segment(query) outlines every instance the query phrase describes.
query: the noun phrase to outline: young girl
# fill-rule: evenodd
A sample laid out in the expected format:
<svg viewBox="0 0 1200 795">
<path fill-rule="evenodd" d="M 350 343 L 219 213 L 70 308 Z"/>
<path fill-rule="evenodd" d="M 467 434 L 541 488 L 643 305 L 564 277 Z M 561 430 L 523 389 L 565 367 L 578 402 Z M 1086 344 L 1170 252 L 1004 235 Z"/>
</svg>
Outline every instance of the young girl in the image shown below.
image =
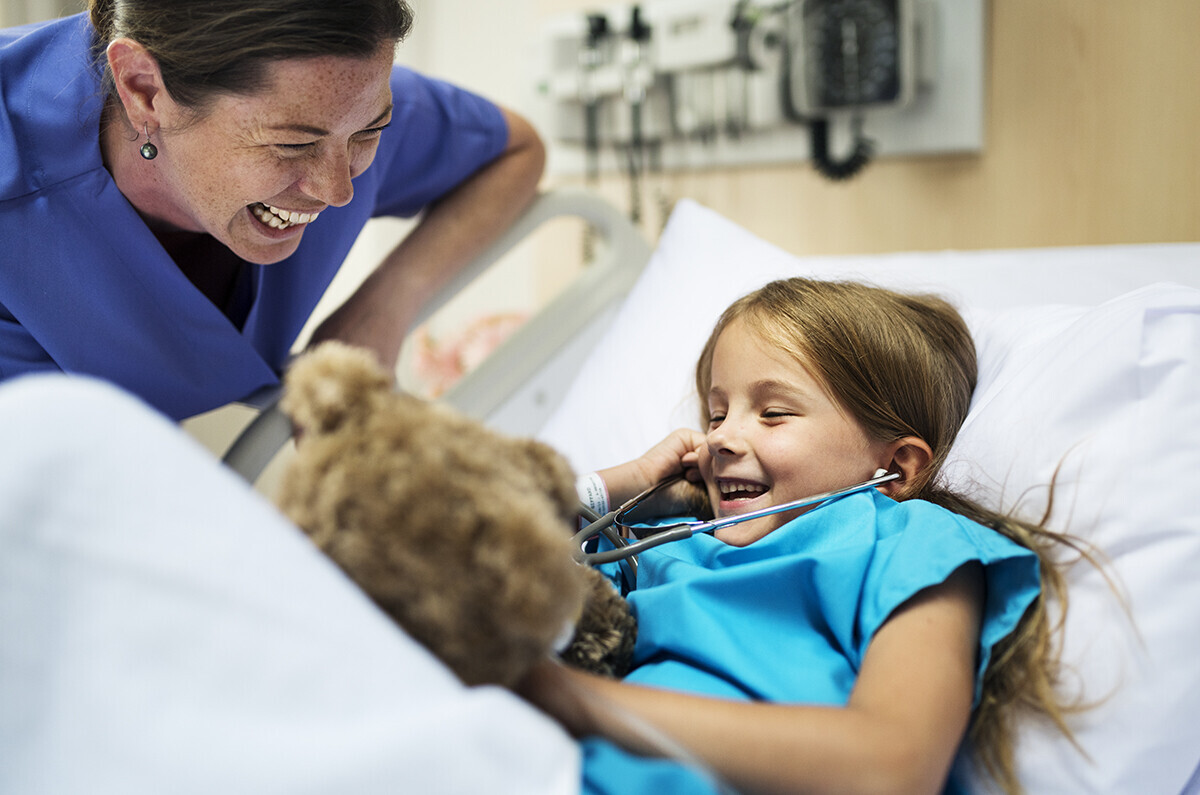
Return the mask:
<svg viewBox="0 0 1200 795">
<path fill-rule="evenodd" d="M 547 663 L 524 684 L 524 694 L 585 740 L 585 790 L 615 793 L 705 791 L 709 784 L 689 768 L 663 758 L 651 735 L 672 737 L 722 780 L 740 792 L 956 792 L 963 784 L 950 771 L 967 730 L 976 760 L 1008 791 L 1018 791 L 1012 756 L 1011 709 L 1032 705 L 1068 733 L 1053 687 L 1058 669 L 1044 600 L 1063 596 L 1063 580 L 1048 558 L 1049 547 L 1069 539 L 981 508 L 939 486 L 935 478 L 968 411 L 976 376 L 975 350 L 959 313 L 938 297 L 905 295 L 859 284 L 794 279 L 774 282 L 731 305 L 718 322 L 698 362 L 696 378 L 707 433 L 678 430 L 639 459 L 598 473 L 614 506 L 672 474 L 702 485 L 716 517 L 737 514 L 856 484 L 884 469 L 900 478 L 870 490 L 657 547 L 641 554 L 637 588 L 629 597 L 640 621 L 634 671 L 623 681 L 601 679 Z"/>
</svg>

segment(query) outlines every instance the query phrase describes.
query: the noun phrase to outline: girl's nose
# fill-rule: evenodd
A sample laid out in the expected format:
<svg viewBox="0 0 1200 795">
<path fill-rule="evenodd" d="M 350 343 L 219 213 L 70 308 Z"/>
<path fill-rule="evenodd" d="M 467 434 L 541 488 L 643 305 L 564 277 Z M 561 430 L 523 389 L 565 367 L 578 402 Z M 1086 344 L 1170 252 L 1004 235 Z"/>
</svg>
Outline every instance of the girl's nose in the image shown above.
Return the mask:
<svg viewBox="0 0 1200 795">
<path fill-rule="evenodd" d="M 714 456 L 723 455 L 739 455 L 745 451 L 745 445 L 744 436 L 736 422 L 728 417 L 707 434 L 707 442 L 710 453 Z"/>
</svg>

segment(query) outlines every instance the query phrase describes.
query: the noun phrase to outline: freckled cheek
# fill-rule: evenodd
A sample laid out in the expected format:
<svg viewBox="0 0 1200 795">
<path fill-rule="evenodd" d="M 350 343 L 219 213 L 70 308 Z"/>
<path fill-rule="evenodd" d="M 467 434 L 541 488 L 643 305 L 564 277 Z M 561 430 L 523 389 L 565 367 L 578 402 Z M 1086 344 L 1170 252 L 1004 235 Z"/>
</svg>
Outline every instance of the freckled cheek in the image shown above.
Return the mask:
<svg viewBox="0 0 1200 795">
<path fill-rule="evenodd" d="M 264 201 L 283 194 L 303 180 L 306 175 L 305 170 L 299 166 L 281 165 L 275 165 L 257 172 L 253 180 L 249 182 L 246 192 L 249 196 L 251 201 Z"/>
<path fill-rule="evenodd" d="M 225 225 L 244 207 L 241 183 L 232 183 L 227 179 L 222 179 L 220 175 L 213 175 L 194 181 L 190 187 L 194 211 L 198 213 L 206 230 L 211 232 L 213 224 Z"/>
</svg>

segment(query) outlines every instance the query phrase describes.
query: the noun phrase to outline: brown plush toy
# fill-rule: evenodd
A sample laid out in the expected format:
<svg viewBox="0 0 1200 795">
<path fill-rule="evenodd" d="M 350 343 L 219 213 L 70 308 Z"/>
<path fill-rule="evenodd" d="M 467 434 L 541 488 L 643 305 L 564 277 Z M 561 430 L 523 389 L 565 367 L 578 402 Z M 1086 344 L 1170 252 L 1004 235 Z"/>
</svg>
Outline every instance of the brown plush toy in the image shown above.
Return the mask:
<svg viewBox="0 0 1200 795">
<path fill-rule="evenodd" d="M 278 502 L 283 511 L 399 625 L 443 660 L 467 684 L 515 685 L 534 662 L 551 653 L 573 624 L 575 636 L 562 656 L 568 663 L 599 672 L 620 675 L 627 667 L 637 629 L 625 602 L 599 573 L 572 560 L 570 543 L 578 501 L 572 472 L 562 457 L 541 442 L 502 436 L 444 406 L 394 391 L 391 378 L 367 351 L 327 342 L 296 360 L 286 376 L 282 407 L 298 430 L 297 452 L 283 476 Z"/>
</svg>

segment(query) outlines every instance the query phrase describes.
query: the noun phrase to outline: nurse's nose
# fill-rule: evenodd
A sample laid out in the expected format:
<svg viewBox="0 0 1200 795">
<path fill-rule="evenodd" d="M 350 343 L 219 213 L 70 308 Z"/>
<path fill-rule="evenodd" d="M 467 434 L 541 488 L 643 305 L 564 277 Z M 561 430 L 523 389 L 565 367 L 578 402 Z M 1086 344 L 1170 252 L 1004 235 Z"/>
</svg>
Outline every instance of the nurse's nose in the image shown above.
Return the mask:
<svg viewBox="0 0 1200 795">
<path fill-rule="evenodd" d="M 301 181 L 300 188 L 305 194 L 332 206 L 343 206 L 351 201 L 354 192 L 350 160 L 346 152 L 329 154 L 317 161 Z"/>
</svg>

